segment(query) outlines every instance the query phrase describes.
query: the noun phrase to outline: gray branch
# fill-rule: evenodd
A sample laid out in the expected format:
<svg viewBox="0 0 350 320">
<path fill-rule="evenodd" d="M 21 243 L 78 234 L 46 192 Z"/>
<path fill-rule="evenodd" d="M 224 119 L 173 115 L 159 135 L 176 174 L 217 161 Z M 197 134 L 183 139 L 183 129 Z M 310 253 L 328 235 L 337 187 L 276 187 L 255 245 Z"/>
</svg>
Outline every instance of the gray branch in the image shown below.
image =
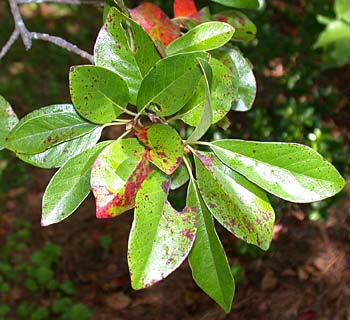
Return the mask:
<svg viewBox="0 0 350 320">
<path fill-rule="evenodd" d="M 12 34 L 6 43 L 3 47 L 0 52 L 0 60 L 4 57 L 12 46 L 19 36 L 20 34 L 19 30 L 16 28 L 15 28 Z"/>
<path fill-rule="evenodd" d="M 75 45 L 69 42 L 62 38 L 43 33 L 31 32 L 30 35 L 31 39 L 36 39 L 45 41 L 50 42 L 58 46 L 76 54 L 88 60 L 92 63 L 94 63 L 94 60 L 92 55 L 85 51 L 79 48 Z"/>
<path fill-rule="evenodd" d="M 54 36 L 48 34 L 35 32 L 31 32 L 27 29 L 25 25 L 18 6 L 18 3 L 28 3 L 33 2 L 37 3 L 48 2 L 66 3 L 77 4 L 81 4 L 83 1 L 71 0 L 50 0 L 46 1 L 42 0 L 8 0 L 15 25 L 14 30 L 10 37 L 6 43 L 2 48 L 0 52 L 0 60 L 5 56 L 19 36 L 20 36 L 24 45 L 26 50 L 30 49 L 32 45 L 32 40 L 35 39 L 46 41 L 55 44 L 55 45 L 74 53 L 88 60 L 92 63 L 94 63 L 93 56 L 89 53 L 79 48 L 75 45 L 60 37 Z M 82 0 L 86 2 L 92 3 L 97 1 Z"/>
</svg>

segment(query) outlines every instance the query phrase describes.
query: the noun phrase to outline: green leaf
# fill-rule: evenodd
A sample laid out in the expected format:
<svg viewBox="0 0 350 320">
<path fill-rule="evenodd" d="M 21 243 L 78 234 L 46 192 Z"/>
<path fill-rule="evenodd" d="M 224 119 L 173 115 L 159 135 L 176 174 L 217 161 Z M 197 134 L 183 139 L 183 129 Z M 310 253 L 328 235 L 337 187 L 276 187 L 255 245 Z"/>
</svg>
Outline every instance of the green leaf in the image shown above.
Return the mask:
<svg viewBox="0 0 350 320">
<path fill-rule="evenodd" d="M 97 218 L 105 218 L 114 217 L 134 207 L 136 194 L 142 183 L 150 173 L 151 169 L 146 158 L 147 154 L 144 147 L 139 143 L 137 139 L 133 138 L 131 139 L 124 139 L 115 141 L 102 152 L 97 158 L 94 164 L 91 174 L 91 187 L 96 199 L 96 214 Z"/>
<path fill-rule="evenodd" d="M 212 77 L 213 77 L 211 89 L 211 97 L 210 95 L 212 114 L 212 123 L 216 123 L 225 117 L 225 116 L 230 110 L 238 95 L 238 89 L 237 82 L 239 82 L 238 77 L 236 80 L 236 75 L 232 74 L 230 70 L 219 60 L 211 58 L 210 63 L 212 70 Z M 180 114 L 178 117 L 186 123 L 192 126 L 197 126 L 203 111 L 205 98 L 205 80 L 203 77 L 195 93 L 182 110 L 180 110 Z"/>
<path fill-rule="evenodd" d="M 211 93 L 210 93 L 212 82 L 212 70 L 210 65 L 206 60 L 197 59 L 200 65 L 204 76 L 205 82 L 205 98 L 201 116 L 197 126 L 187 140 L 189 142 L 193 142 L 199 140 L 206 132 L 210 128 L 213 118 L 213 114 L 211 104 Z"/>
<path fill-rule="evenodd" d="M 207 51 L 215 49 L 220 47 L 230 41 L 235 31 L 235 29 L 230 25 L 226 23 L 220 22 L 207 22 L 199 25 L 195 27 L 179 38 L 169 44 L 166 50 L 167 55 L 173 55 L 177 53 L 180 53 L 196 51 Z"/>
<path fill-rule="evenodd" d="M 27 154 L 17 153 L 16 156 L 23 161 L 35 166 L 43 168 L 55 168 L 63 166 L 67 161 L 86 150 L 93 147 L 97 143 L 100 138 L 102 131 L 102 127 L 96 127 L 94 130 L 84 135 L 74 139 L 63 142 L 48 149 L 40 153 L 34 154 L 33 155 Z"/>
<path fill-rule="evenodd" d="M 227 314 L 230 311 L 235 289 L 234 280 L 225 253 L 215 229 L 213 219 L 200 196 L 193 182 L 189 183 L 187 201 L 189 206 L 195 206 L 197 209 L 197 229 L 195 242 L 189 256 L 189 264 L 192 271 L 193 278 L 199 287 L 222 307 Z"/>
<path fill-rule="evenodd" d="M 347 22 L 350 23 L 350 5 L 349 0 L 335 0 L 334 7 L 335 12 L 338 19 L 342 19 Z"/>
<path fill-rule="evenodd" d="M 274 213 L 265 192 L 238 173 L 225 166 L 214 154 L 197 151 L 195 159 L 197 178 L 199 189 L 205 203 L 209 210 L 220 223 L 237 237 L 247 242 L 258 246 L 264 250 L 268 249 L 272 236 L 274 217 Z"/>
<path fill-rule="evenodd" d="M 105 68 L 94 66 L 75 66 L 77 67 L 72 67 L 69 75 L 70 83 L 70 92 L 73 103 L 77 111 L 85 118 L 92 122 L 102 124 L 108 123 L 115 119 L 124 112 L 129 100 L 129 90 L 124 80 L 117 74 Z"/>
<path fill-rule="evenodd" d="M 292 202 L 304 203 L 322 200 L 339 192 L 344 186 L 344 180 L 335 168 L 314 150 L 306 146 L 292 143 L 270 143 L 236 140 L 221 140 L 212 142 L 210 146 L 218 157 L 229 167 L 243 175 L 248 179 L 267 191 L 279 197 Z"/>
<path fill-rule="evenodd" d="M 339 20 L 334 20 L 327 25 L 324 31 L 321 32 L 315 44 L 314 43 L 314 48 L 317 48 L 324 47 L 338 41 L 350 41 L 350 24 L 347 23 Z"/>
<path fill-rule="evenodd" d="M 52 105 L 33 111 L 20 120 L 10 133 L 5 144 L 6 148 L 18 153 L 33 154 L 39 153 L 62 142 L 76 138 L 86 134 L 96 129 L 97 125 L 88 122 L 79 116 L 72 105 L 64 104 L 60 105 Z"/>
<path fill-rule="evenodd" d="M 146 76 L 141 85 L 138 96 L 137 105 L 139 111 L 148 108 L 156 113 L 160 116 L 168 116 L 174 114 L 181 109 L 193 94 L 195 92 L 202 75 L 201 69 L 198 65 L 197 59 L 200 58 L 204 60 L 209 60 L 205 52 L 193 52 L 191 53 L 185 53 L 171 56 L 161 60 L 155 64 Z"/>
<path fill-rule="evenodd" d="M 248 111 L 252 106 L 254 102 L 256 94 L 256 81 L 252 69 L 251 65 L 238 50 L 234 49 L 227 49 L 225 50 L 215 51 L 213 54 L 214 57 L 218 59 L 226 65 L 230 70 L 232 75 L 238 83 L 238 98 L 236 102 L 232 107 L 233 110 L 238 111 Z"/>
<path fill-rule="evenodd" d="M 212 0 L 210 1 L 215 2 L 221 4 L 225 6 L 239 8 L 255 9 L 259 8 L 260 5 L 258 0 Z"/>
<path fill-rule="evenodd" d="M 169 175 L 173 173 L 178 167 L 181 164 L 184 151 L 181 138 L 175 129 L 165 124 L 154 124 L 147 127 L 138 128 L 135 133 L 138 138 L 149 150 L 148 160 L 155 165 L 165 173 Z"/>
<path fill-rule="evenodd" d="M 141 289 L 150 286 L 166 277 L 177 268 L 178 268 L 188 255 L 194 241 L 196 230 L 196 211 L 195 207 L 186 207 L 182 212 L 177 212 L 170 204 L 167 199 L 170 183 L 169 179 L 160 172 L 155 169 L 143 183 L 136 197 L 136 205 L 133 223 L 129 238 L 128 253 L 128 260 L 131 277 L 131 281 L 133 289 Z"/>
<path fill-rule="evenodd" d="M 74 212 L 88 195 L 90 192 L 90 174 L 93 163 L 98 155 L 111 141 L 106 141 L 100 143 L 94 147 L 87 150 L 66 162 L 64 166 L 57 171 L 46 188 L 43 198 L 42 211 L 42 218 L 41 222 L 42 226 L 47 226 L 51 224 L 60 222 L 66 218 Z"/>
<path fill-rule="evenodd" d="M 182 164 L 176 169 L 171 178 L 171 185 L 170 189 L 173 190 L 175 190 L 179 188 L 185 184 L 189 179 L 189 174 L 187 169 L 185 165 Z"/>
<path fill-rule="evenodd" d="M 241 41 L 250 41 L 254 39 L 257 32 L 257 29 L 255 25 L 246 15 L 239 11 L 233 10 L 229 10 L 227 11 L 221 12 L 215 15 L 213 15 L 213 19 L 227 23 L 234 27 L 235 31 L 232 37 L 232 40 Z"/>
<path fill-rule="evenodd" d="M 130 96 L 130 103 L 135 105 L 139 88 L 142 80 L 151 67 L 160 59 L 159 55 L 150 37 L 138 24 L 115 8 L 111 8 L 105 24 L 100 31 L 96 41 L 94 50 L 95 64 L 109 69 L 118 74 L 128 85 Z"/>
<path fill-rule="evenodd" d="M 8 135 L 13 128 L 18 123 L 18 119 L 12 108 L 8 102 L 1 96 L 0 97 L 0 149 L 1 151 L 4 147 L 5 140 Z"/>
</svg>

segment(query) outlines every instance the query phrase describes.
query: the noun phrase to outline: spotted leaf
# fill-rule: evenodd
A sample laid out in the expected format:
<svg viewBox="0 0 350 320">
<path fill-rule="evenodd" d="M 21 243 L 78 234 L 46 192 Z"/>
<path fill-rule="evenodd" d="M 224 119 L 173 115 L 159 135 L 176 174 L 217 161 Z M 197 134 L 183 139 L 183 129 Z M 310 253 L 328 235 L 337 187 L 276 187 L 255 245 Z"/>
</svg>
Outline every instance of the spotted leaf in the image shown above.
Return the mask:
<svg viewBox="0 0 350 320">
<path fill-rule="evenodd" d="M 30 113 L 21 119 L 8 136 L 5 144 L 6 148 L 18 153 L 33 154 L 39 153 L 51 147 L 61 143 L 86 134 L 96 129 L 98 126 L 82 118 L 76 111 L 72 105 L 61 104 L 63 105 L 54 105 L 41 108 Z"/>
<path fill-rule="evenodd" d="M 115 119 L 124 112 L 129 100 L 129 91 L 125 81 L 117 74 L 107 69 L 96 66 L 77 66 L 72 68 L 69 75 L 70 83 L 70 92 L 73 103 L 77 111 L 85 118 L 95 123 L 102 124 L 108 123 Z"/>
<path fill-rule="evenodd" d="M 237 98 L 234 104 L 232 105 L 232 109 L 236 111 L 248 111 L 252 106 L 254 102 L 256 94 L 256 81 L 253 73 L 251 64 L 244 57 L 238 50 L 230 48 L 232 49 L 219 50 L 213 53 L 213 56 L 218 59 L 228 67 L 231 73 L 232 77 L 236 81 L 238 88 L 238 93 Z"/>
<path fill-rule="evenodd" d="M 213 81 L 212 82 L 210 98 L 211 102 L 211 107 L 213 115 L 212 118 L 212 123 L 216 123 L 224 118 L 236 101 L 238 94 L 238 88 L 236 79 L 229 69 L 219 60 L 211 58 L 210 63 L 212 70 Z M 205 99 L 205 81 L 202 79 L 195 93 L 185 106 L 180 112 L 179 118 L 191 126 L 197 126 L 200 120 L 201 115 L 203 111 Z"/>
<path fill-rule="evenodd" d="M 152 285 L 166 277 L 181 265 L 188 255 L 195 239 L 196 227 L 196 211 L 195 207 L 185 207 L 183 211 L 179 212 L 175 210 L 167 200 L 170 184 L 169 178 L 157 170 L 154 170 L 144 182 L 136 197 L 136 206 L 134 215 L 134 219 L 129 238 L 128 251 L 128 260 L 131 277 L 131 284 L 134 289 L 141 289 Z"/>
<path fill-rule="evenodd" d="M 143 146 L 134 138 L 130 139 L 117 140 L 109 146 L 99 155 L 94 164 L 91 175 L 91 187 L 96 200 L 96 214 L 97 218 L 105 218 L 114 217 L 134 207 L 136 194 L 142 183 L 150 173 L 151 169 L 147 160 L 147 152 Z"/>
<path fill-rule="evenodd" d="M 194 93 L 202 76 L 201 68 L 199 67 L 197 59 L 200 58 L 204 60 L 209 60 L 205 52 L 194 52 L 190 53 L 179 54 L 165 58 L 155 64 L 143 80 L 140 88 L 137 103 L 138 111 L 148 108 L 160 116 L 169 116 L 174 114 L 182 108 Z"/>
<path fill-rule="evenodd" d="M 131 17 L 147 32 L 154 41 L 161 41 L 164 46 L 166 46 L 180 36 L 180 28 L 174 23 L 170 19 L 158 6 L 152 3 L 146 2 L 141 4 L 135 8 L 130 10 Z"/>
<path fill-rule="evenodd" d="M 249 41 L 254 39 L 257 31 L 257 29 L 255 25 L 246 15 L 239 11 L 233 10 L 221 12 L 219 14 L 213 15 L 213 19 L 223 22 L 225 22 L 229 24 L 235 28 L 235 33 L 233 34 L 232 39 L 238 41 Z"/>
<path fill-rule="evenodd" d="M 252 183 L 243 176 L 223 164 L 213 153 L 201 152 L 197 151 L 195 159 L 196 169 L 199 189 L 207 208 L 222 225 L 236 236 L 248 243 L 254 244 L 265 250 L 268 249 L 272 236 L 274 217 L 274 212 L 264 191 Z"/>
<path fill-rule="evenodd" d="M 164 172 L 169 175 L 171 174 L 178 168 L 182 161 L 183 153 L 183 149 L 182 140 L 176 130 L 169 126 L 164 124 L 155 124 L 148 127 L 144 127 L 137 129 L 136 134 L 140 141 L 149 149 L 148 158 L 150 162 L 151 162 Z"/>
<path fill-rule="evenodd" d="M 153 64 L 157 62 L 160 58 L 158 53 L 149 35 L 134 21 L 115 8 L 111 8 L 104 25 L 100 31 L 95 44 L 94 53 L 95 65 L 107 68 L 116 73 L 126 82 L 129 89 L 130 99 L 130 103 L 135 104 L 138 91 L 143 78 Z"/>
<path fill-rule="evenodd" d="M 91 148 L 97 143 L 100 138 L 102 131 L 102 127 L 96 127 L 94 130 L 84 135 L 77 138 L 66 141 L 52 147 L 42 152 L 35 154 L 29 154 L 17 153 L 16 156 L 23 161 L 37 167 L 44 168 L 55 168 L 63 166 L 67 161 L 86 150 Z"/>
</svg>

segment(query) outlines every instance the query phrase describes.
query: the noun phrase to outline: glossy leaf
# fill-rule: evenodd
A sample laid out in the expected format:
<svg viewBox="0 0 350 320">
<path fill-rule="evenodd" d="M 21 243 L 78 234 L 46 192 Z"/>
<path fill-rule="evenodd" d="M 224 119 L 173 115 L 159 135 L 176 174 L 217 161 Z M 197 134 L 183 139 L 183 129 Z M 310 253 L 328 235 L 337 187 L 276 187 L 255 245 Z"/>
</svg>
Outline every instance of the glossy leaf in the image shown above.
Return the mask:
<svg viewBox="0 0 350 320">
<path fill-rule="evenodd" d="M 230 24 L 232 26 L 235 28 L 235 32 L 233 35 L 232 39 L 238 41 L 249 41 L 254 39 L 257 31 L 257 29 L 255 25 L 246 15 L 239 11 L 232 10 L 221 12 L 213 16 L 213 19 Z"/>
<path fill-rule="evenodd" d="M 264 250 L 268 249 L 272 236 L 274 217 L 274 212 L 264 191 L 252 183 L 243 176 L 226 166 L 212 153 L 198 152 L 197 150 L 195 159 L 197 179 L 200 192 L 206 205 L 209 210 L 220 223 L 237 237 L 247 242 L 258 246 Z"/>
<path fill-rule="evenodd" d="M 237 83 L 238 81 L 227 67 L 219 60 L 212 58 L 210 60 L 210 65 L 212 69 L 213 78 L 212 83 L 210 100 L 211 98 L 212 119 L 212 123 L 216 123 L 224 118 L 234 104 L 238 94 L 238 88 Z M 191 126 L 197 126 L 198 124 L 203 110 L 205 98 L 205 81 L 202 79 L 195 93 L 182 110 L 181 109 L 179 118 Z"/>
<path fill-rule="evenodd" d="M 194 0 L 174 0 L 173 8 L 174 14 L 174 18 L 181 17 L 188 17 L 193 15 L 197 13 L 197 9 Z"/>
<path fill-rule="evenodd" d="M 80 205 L 88 195 L 90 192 L 90 174 L 93 163 L 98 155 L 110 142 L 106 141 L 100 143 L 94 147 L 87 150 L 66 162 L 64 166 L 58 170 L 51 180 L 46 189 L 43 197 L 42 212 L 42 218 L 41 222 L 42 226 L 47 226 L 62 221 L 74 212 Z"/>
<path fill-rule="evenodd" d="M 123 14 L 115 8 L 111 8 L 105 24 L 100 31 L 96 41 L 94 50 L 95 64 L 109 69 L 118 74 L 128 85 L 130 97 L 130 103 L 135 104 L 138 91 L 143 78 L 153 64 L 157 62 L 160 58 L 158 53 L 151 39 L 143 29 L 135 22 Z"/>
<path fill-rule="evenodd" d="M 189 176 L 188 171 L 185 165 L 182 164 L 175 170 L 171 178 L 171 185 L 170 189 L 173 190 L 175 190 L 181 187 L 189 180 Z"/>
<path fill-rule="evenodd" d="M 216 154 L 225 164 L 246 177 L 248 179 L 267 191 L 283 199 L 294 202 L 303 203 L 322 200 L 339 192 L 344 186 L 345 182 L 336 169 L 319 154 L 309 147 L 292 143 L 270 143 L 236 140 L 221 140 L 212 142 L 211 147 Z"/>
<path fill-rule="evenodd" d="M 199 58 L 206 60 L 208 59 L 206 53 L 202 52 L 194 52 L 175 55 L 161 60 L 153 66 L 143 81 L 140 88 L 137 102 L 137 106 L 139 111 L 145 108 L 152 110 L 159 116 L 168 116 L 174 114 L 182 108 L 195 91 L 202 76 L 202 73 L 197 60 Z"/>
<path fill-rule="evenodd" d="M 347 22 L 350 23 L 350 5 L 349 0 L 335 0 L 334 7 L 335 12 L 338 19 L 342 19 Z"/>
<path fill-rule="evenodd" d="M 9 133 L 15 126 L 18 122 L 18 119 L 15 113 L 9 103 L 1 96 L 0 97 L 0 150 L 4 149 L 5 140 Z"/>
<path fill-rule="evenodd" d="M 173 173 L 179 166 L 181 164 L 184 151 L 181 138 L 175 129 L 165 124 L 154 124 L 148 127 L 143 127 L 136 130 L 135 134 L 144 145 L 149 148 L 148 159 L 152 163 L 165 173 L 169 175 Z"/>
<path fill-rule="evenodd" d="M 131 17 L 146 31 L 155 42 L 160 41 L 165 47 L 180 36 L 180 28 L 174 23 L 170 19 L 158 6 L 152 3 L 146 2 L 141 4 L 135 8 L 130 10 Z"/>
<path fill-rule="evenodd" d="M 207 131 L 210 127 L 212 123 L 213 118 L 213 114 L 211 104 L 211 91 L 210 93 L 212 82 L 212 70 L 210 65 L 207 61 L 199 59 L 198 61 L 201 67 L 204 76 L 205 84 L 205 98 L 203 104 L 202 112 L 198 124 L 187 140 L 189 142 L 193 142 L 199 140 Z"/>
<path fill-rule="evenodd" d="M 13 129 L 9 135 L 6 142 L 6 148 L 18 153 L 33 154 L 39 153 L 62 142 L 76 138 L 86 134 L 96 129 L 97 125 L 91 123 L 81 118 L 72 105 L 63 104 L 49 106 L 33 111 L 20 120 L 18 124 Z"/>
<path fill-rule="evenodd" d="M 203 202 L 200 195 L 192 182 L 190 182 L 188 190 L 187 200 L 188 206 L 195 206 L 197 209 L 197 229 L 195 242 L 189 256 L 189 264 L 192 271 L 193 278 L 199 287 L 222 307 L 226 313 L 230 311 L 235 289 L 233 277 L 223 248 L 215 229 L 213 218 Z"/>
<path fill-rule="evenodd" d="M 232 107 L 233 110 L 238 111 L 248 111 L 252 106 L 254 102 L 256 94 L 256 81 L 252 69 L 251 65 L 238 50 L 234 49 L 226 49 L 228 50 L 216 51 L 213 56 L 223 62 L 230 70 L 233 77 L 236 73 L 235 79 L 236 78 L 238 82 L 238 98 L 236 102 Z"/>
<path fill-rule="evenodd" d="M 215 2 L 223 5 L 228 7 L 241 8 L 251 9 L 255 9 L 259 8 L 260 4 L 259 5 L 259 0 L 212 0 L 210 1 Z"/>
<path fill-rule="evenodd" d="M 195 207 L 186 207 L 183 211 L 179 212 L 174 209 L 167 200 L 170 183 L 169 178 L 157 170 L 154 170 L 144 182 L 136 197 L 136 206 L 134 215 L 134 219 L 129 238 L 128 253 L 128 260 L 131 277 L 131 284 L 134 289 L 141 289 L 152 285 L 166 277 L 181 265 L 188 255 L 195 238 L 196 228 L 196 211 Z"/>
<path fill-rule="evenodd" d="M 321 32 L 314 46 L 314 48 L 318 48 L 323 47 L 329 45 L 338 41 L 349 41 L 350 37 L 350 24 L 347 23 L 339 20 L 334 20 L 327 25 L 325 30 Z"/>
<path fill-rule="evenodd" d="M 16 156 L 23 161 L 37 167 L 46 168 L 55 168 L 63 166 L 67 161 L 86 150 L 91 148 L 97 143 L 100 138 L 102 130 L 102 127 L 96 127 L 94 130 L 84 135 L 74 139 L 63 142 L 48 149 L 40 153 L 36 154 L 27 154 L 17 153 Z"/>
<path fill-rule="evenodd" d="M 235 31 L 235 29 L 230 25 L 226 23 L 213 21 L 215 22 L 209 22 L 203 23 L 195 27 L 179 38 L 171 43 L 166 49 L 166 53 L 169 55 L 173 55 L 177 53 L 180 53 L 196 51 L 207 51 L 212 50 L 218 48 L 222 46 L 229 41 L 230 41 Z"/>
<path fill-rule="evenodd" d="M 94 164 L 91 175 L 91 187 L 96 199 L 96 214 L 97 218 L 105 218 L 114 217 L 134 207 L 136 194 L 142 183 L 150 173 L 151 169 L 146 158 L 147 153 L 144 147 L 135 138 L 129 139 L 118 140 L 114 142 L 109 146 L 99 155 Z"/>
<path fill-rule="evenodd" d="M 71 68 L 69 77 L 70 79 L 70 92 L 73 103 L 77 111 L 85 118 L 94 123 L 103 124 L 111 122 L 124 112 L 129 100 L 129 90 L 124 80 L 117 74 L 105 68 L 94 66 L 77 66 Z"/>
</svg>

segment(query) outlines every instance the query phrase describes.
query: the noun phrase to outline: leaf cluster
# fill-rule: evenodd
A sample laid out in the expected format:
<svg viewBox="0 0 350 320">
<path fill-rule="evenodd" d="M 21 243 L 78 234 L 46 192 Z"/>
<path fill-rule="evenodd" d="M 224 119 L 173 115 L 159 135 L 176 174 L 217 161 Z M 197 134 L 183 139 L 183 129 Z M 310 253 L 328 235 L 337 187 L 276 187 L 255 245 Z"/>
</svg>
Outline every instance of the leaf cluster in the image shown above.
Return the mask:
<svg viewBox="0 0 350 320">
<path fill-rule="evenodd" d="M 250 41 L 257 31 L 251 21 L 242 13 L 232 10 L 213 15 L 206 9 L 176 17 L 172 20 L 152 3 L 144 3 L 129 12 L 119 0 L 119 7 L 111 7 L 95 43 L 94 53 L 95 65 L 73 66 L 70 72 L 70 91 L 73 104 L 61 104 L 44 107 L 29 114 L 19 121 L 6 101 L 1 99 L 0 119 L 5 129 L 1 136 L 0 145 L 14 152 L 22 160 L 43 168 L 59 168 L 47 187 L 43 199 L 42 225 L 46 226 L 63 220 L 73 213 L 92 190 L 96 200 L 96 217 L 101 218 L 115 217 L 134 208 L 134 219 L 130 233 L 128 247 L 128 261 L 133 289 L 140 289 L 150 286 L 168 276 L 188 257 L 194 281 L 228 313 L 234 296 L 234 283 L 230 266 L 215 230 L 214 219 L 238 238 L 267 250 L 271 241 L 275 214 L 266 193 L 271 193 L 285 200 L 302 203 L 320 200 L 332 196 L 343 188 L 344 180 L 333 166 L 312 149 L 298 144 L 270 143 L 236 140 L 200 141 L 212 124 L 229 122 L 226 116 L 229 111 L 248 111 L 255 100 L 256 84 L 251 65 L 234 45 L 232 41 Z M 169 201 L 170 192 L 187 184 L 186 206 L 181 210 L 176 210 Z M 98 142 L 103 129 L 110 126 L 125 127 L 124 133 L 117 140 Z M 258 1 L 215 1 L 225 5 L 250 8 L 258 6 Z M 192 127 L 189 134 L 177 131 L 178 123 Z"/>
</svg>

